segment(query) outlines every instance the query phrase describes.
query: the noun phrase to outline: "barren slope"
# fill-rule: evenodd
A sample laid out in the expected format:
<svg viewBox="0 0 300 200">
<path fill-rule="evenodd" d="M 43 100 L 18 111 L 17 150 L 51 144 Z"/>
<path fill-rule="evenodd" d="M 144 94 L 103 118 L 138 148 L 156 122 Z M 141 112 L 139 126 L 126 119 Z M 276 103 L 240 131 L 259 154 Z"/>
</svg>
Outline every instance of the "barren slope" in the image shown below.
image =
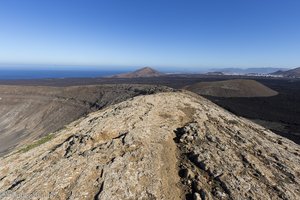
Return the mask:
<svg viewBox="0 0 300 200">
<path fill-rule="evenodd" d="M 31 198 L 42 199 L 171 199 L 183 199 L 188 198 L 201 199 L 300 199 L 299 187 L 300 179 L 300 150 L 298 145 L 271 132 L 251 122 L 235 116 L 218 107 L 209 101 L 190 93 L 173 92 L 137 97 L 90 114 L 86 117 L 74 122 L 64 129 L 57 133 L 55 138 L 28 151 L 16 152 L 0 160 L 0 198 L 5 199 L 27 199 Z"/>
<path fill-rule="evenodd" d="M 87 86 L 65 87 L 52 87 L 8 86 L 0 86 L 0 156 L 12 150 L 16 145 L 25 144 L 59 129 L 89 112 L 97 110 L 105 106 L 120 102 L 129 98 L 142 94 L 149 94 L 161 91 L 169 91 L 166 87 L 149 86 L 139 85 L 101 85 L 99 86 Z"/>
<path fill-rule="evenodd" d="M 222 97 L 263 97 L 274 96 L 278 94 L 277 92 L 256 81 L 252 80 L 238 79 L 234 79 L 236 80 L 217 81 L 213 82 L 202 82 L 198 83 L 188 86 L 185 87 L 185 89 L 192 91 L 198 94 L 211 96 Z"/>
</svg>

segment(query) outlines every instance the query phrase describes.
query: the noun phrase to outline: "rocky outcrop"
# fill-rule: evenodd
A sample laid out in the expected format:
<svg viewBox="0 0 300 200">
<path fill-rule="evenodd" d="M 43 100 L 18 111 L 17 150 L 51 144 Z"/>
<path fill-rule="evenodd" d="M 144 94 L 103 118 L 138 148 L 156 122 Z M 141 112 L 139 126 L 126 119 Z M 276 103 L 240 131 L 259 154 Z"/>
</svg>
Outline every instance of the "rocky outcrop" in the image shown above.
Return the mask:
<svg viewBox="0 0 300 200">
<path fill-rule="evenodd" d="M 299 187 L 300 179 L 300 150 L 298 145 L 269 131 L 247 120 L 234 116 L 205 99 L 191 93 L 179 92 L 169 92 L 137 97 L 90 114 L 86 117 L 72 123 L 64 129 L 56 133 L 55 137 L 44 143 L 34 148 L 12 153 L 4 158 L 0 158 L 0 199 L 6 199 L 299 199 L 300 195 Z"/>
</svg>

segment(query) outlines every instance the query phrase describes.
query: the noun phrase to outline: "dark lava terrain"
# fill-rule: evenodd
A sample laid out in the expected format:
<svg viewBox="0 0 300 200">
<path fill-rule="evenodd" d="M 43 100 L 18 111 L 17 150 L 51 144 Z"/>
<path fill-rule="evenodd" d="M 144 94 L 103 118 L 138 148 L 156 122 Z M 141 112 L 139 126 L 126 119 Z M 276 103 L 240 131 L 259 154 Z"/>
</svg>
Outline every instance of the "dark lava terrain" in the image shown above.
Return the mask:
<svg viewBox="0 0 300 200">
<path fill-rule="evenodd" d="M 284 80 L 276 79 L 263 79 L 258 81 L 278 92 L 279 94 L 275 96 L 269 97 L 238 98 L 228 98 L 205 96 L 210 100 L 237 115 L 252 119 L 257 123 L 267 128 L 280 135 L 288 138 L 299 144 L 300 144 L 300 80 L 289 79 L 282 79 Z"/>
</svg>

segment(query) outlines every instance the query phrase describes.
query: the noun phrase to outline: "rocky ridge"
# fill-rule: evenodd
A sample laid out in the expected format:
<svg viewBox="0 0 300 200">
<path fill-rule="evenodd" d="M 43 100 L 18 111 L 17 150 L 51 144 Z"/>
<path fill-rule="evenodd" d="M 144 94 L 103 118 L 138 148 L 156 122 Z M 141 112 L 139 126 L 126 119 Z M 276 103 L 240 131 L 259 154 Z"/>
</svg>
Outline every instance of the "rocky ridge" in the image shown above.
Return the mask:
<svg viewBox="0 0 300 200">
<path fill-rule="evenodd" d="M 27 151 L 14 152 L 0 160 L 0 199 L 7 199 L 183 199 L 300 199 L 300 149 L 298 145 L 269 131 L 254 123 L 231 114 L 203 98 L 189 92 L 169 92 L 145 96 L 139 96 L 90 114 L 86 117 L 72 123 L 64 129 L 56 133 L 55 137 L 47 142 Z"/>
</svg>

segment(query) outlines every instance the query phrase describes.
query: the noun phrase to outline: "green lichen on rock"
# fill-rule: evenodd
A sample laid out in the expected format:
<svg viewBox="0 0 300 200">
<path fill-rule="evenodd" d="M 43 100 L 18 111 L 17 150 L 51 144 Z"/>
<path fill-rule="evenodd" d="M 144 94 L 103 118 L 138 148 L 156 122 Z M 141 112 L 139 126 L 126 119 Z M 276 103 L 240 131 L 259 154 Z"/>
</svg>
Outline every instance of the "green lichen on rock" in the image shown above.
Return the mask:
<svg viewBox="0 0 300 200">
<path fill-rule="evenodd" d="M 55 135 L 54 134 L 50 134 L 46 136 L 41 138 L 38 140 L 29 145 L 28 145 L 25 147 L 19 150 L 18 152 L 20 152 L 24 153 L 36 147 L 40 146 L 40 145 L 45 143 L 49 141 L 54 138 Z"/>
</svg>

